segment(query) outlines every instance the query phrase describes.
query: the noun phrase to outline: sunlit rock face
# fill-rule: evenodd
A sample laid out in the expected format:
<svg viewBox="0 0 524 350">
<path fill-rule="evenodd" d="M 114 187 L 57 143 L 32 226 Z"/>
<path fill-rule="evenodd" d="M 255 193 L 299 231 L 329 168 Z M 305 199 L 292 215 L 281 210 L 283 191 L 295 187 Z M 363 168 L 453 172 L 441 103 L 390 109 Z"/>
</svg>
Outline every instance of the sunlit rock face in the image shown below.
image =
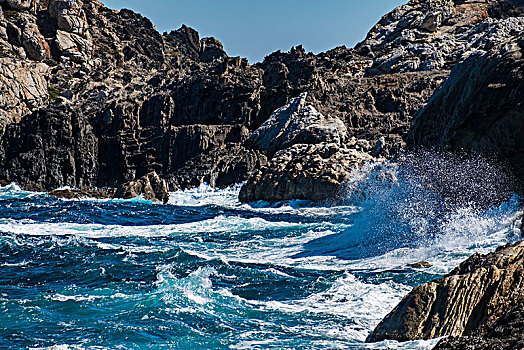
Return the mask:
<svg viewBox="0 0 524 350">
<path fill-rule="evenodd" d="M 303 154 L 307 158 L 311 148 L 323 149 L 332 144 L 366 153 L 363 158 L 393 158 L 403 146 L 413 118 L 447 77 L 453 66 L 479 53 L 486 53 L 517 33 L 521 25 L 518 18 L 522 13 L 519 1 L 412 1 L 384 16 L 356 48 L 341 47 L 316 55 L 307 52 L 300 46 L 285 52 L 274 52 L 253 67 L 240 57 L 228 57 L 221 43 L 213 38 L 200 38 L 198 32 L 186 26 L 169 33 L 158 33 L 150 20 L 129 10 L 113 11 L 97 1 L 61 0 L 32 1 L 10 0 L 0 4 L 0 89 L 4 92 L 0 98 L 0 160 L 0 178 L 36 188 L 52 189 L 56 186 L 117 186 L 153 171 L 166 180 L 171 189 L 196 186 L 205 181 L 222 186 L 244 181 L 257 173 L 276 153 L 297 145 L 310 145 L 307 151 L 293 149 L 293 155 Z M 278 121 L 270 126 L 274 111 L 306 92 L 306 104 L 295 112 L 281 113 Z M 339 171 L 334 171 L 327 178 L 346 179 Z M 58 126 L 61 135 L 78 135 L 74 137 L 53 137 Z M 301 162 L 302 166 L 318 166 L 316 162 Z"/>
<path fill-rule="evenodd" d="M 448 335 L 457 336 L 475 335 L 479 336 L 486 335 L 495 324 L 504 322 L 504 318 L 515 312 L 515 308 L 521 305 L 524 301 L 524 241 L 500 247 L 496 252 L 484 255 L 475 254 L 443 278 L 414 288 L 387 317 L 381 321 L 368 340 L 373 341 L 378 341 L 386 339 L 393 339 L 401 341 L 416 339 L 436 338 Z"/>
</svg>

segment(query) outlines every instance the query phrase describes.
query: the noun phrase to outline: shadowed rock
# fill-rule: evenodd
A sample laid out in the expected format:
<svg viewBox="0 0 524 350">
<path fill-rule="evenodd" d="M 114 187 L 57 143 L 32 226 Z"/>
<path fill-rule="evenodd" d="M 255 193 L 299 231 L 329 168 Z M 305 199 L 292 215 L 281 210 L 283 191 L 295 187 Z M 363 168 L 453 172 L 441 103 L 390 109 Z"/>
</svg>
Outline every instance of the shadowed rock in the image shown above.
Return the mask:
<svg viewBox="0 0 524 350">
<path fill-rule="evenodd" d="M 524 18 L 521 18 L 520 34 L 501 45 L 495 47 L 487 54 L 473 56 L 453 69 L 450 76 L 443 85 L 433 96 L 425 107 L 420 110 L 416 116 L 408 137 L 408 142 L 411 147 L 429 146 L 441 149 L 468 150 L 485 155 L 504 159 L 514 171 L 520 183 L 524 183 L 524 145 L 522 137 L 524 133 L 524 39 Z"/>
<path fill-rule="evenodd" d="M 509 350 L 524 349 L 524 303 L 511 309 L 502 317 L 498 319 L 496 323 L 477 332 L 484 335 L 479 335 L 460 337 L 449 337 L 439 342 L 433 350 L 491 350 L 495 349 L 500 350 Z"/>
</svg>

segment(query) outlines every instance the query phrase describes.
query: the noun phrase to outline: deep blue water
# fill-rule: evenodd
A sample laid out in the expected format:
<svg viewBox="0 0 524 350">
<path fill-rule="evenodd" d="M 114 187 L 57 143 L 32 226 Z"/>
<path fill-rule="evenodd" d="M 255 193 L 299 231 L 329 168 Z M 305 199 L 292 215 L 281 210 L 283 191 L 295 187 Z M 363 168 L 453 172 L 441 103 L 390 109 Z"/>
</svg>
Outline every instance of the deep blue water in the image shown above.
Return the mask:
<svg viewBox="0 0 524 350">
<path fill-rule="evenodd" d="M 371 349 L 430 349 L 436 341 L 365 344 L 365 339 L 377 324 L 413 286 L 441 276 L 474 252 L 489 252 L 501 244 L 518 239 L 516 220 L 519 205 L 516 197 L 489 211 L 471 207 L 449 208 L 443 199 L 409 177 L 401 177 L 392 185 L 386 186 L 364 172 L 358 185 L 359 191 L 348 193 L 348 199 L 339 205 L 324 206 L 300 201 L 271 204 L 265 203 L 241 204 L 237 201 L 238 187 L 224 190 L 214 190 L 206 187 L 172 194 L 169 205 L 157 205 L 139 198 L 131 200 L 59 200 L 43 194 L 25 192 L 13 185 L 0 189 L 0 349 Z M 427 269 L 410 268 L 406 264 L 427 260 L 434 266 Z"/>
</svg>

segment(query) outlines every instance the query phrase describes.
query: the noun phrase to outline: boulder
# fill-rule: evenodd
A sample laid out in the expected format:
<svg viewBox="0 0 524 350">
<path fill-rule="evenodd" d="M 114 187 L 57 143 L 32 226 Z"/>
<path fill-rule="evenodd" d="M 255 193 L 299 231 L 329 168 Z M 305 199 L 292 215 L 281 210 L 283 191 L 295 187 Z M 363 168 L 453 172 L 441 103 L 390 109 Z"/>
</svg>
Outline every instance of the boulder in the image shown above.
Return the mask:
<svg viewBox="0 0 524 350">
<path fill-rule="evenodd" d="M 115 191 L 114 198 L 120 198 L 127 199 L 136 197 L 143 194 L 144 199 L 160 203 L 167 203 L 169 199 L 169 195 L 168 188 L 165 181 L 160 179 L 160 178 L 155 172 L 151 172 L 136 180 L 125 183 L 119 186 Z"/>
<path fill-rule="evenodd" d="M 54 41 L 61 55 L 70 57 L 73 61 L 78 62 L 86 61 L 89 56 L 85 54 L 91 51 L 92 44 L 89 40 L 85 39 L 78 35 L 73 33 L 69 33 L 61 30 L 57 30 L 56 36 Z"/>
<path fill-rule="evenodd" d="M 312 105 L 306 105 L 307 93 L 302 93 L 297 97 L 292 99 L 284 106 L 278 109 L 250 136 L 246 142 L 247 147 L 266 151 L 271 154 L 289 147 L 295 144 L 315 144 L 323 142 L 341 144 L 347 137 L 347 130 L 343 122 L 338 118 L 329 116 L 325 116 L 317 111 Z"/>
<path fill-rule="evenodd" d="M 516 307 L 524 303 L 524 240 L 498 248 L 496 252 L 485 255 L 475 254 L 443 278 L 415 287 L 378 325 L 367 340 L 373 342 L 389 339 L 401 341 L 435 338 L 446 336 L 488 336 L 490 329 L 498 329 L 496 324 L 502 322 L 505 316 Z"/>
<path fill-rule="evenodd" d="M 79 0 L 51 0 L 48 7 L 48 11 L 52 18 L 53 18 L 57 21 L 58 29 L 68 32 L 86 36 L 88 28 L 85 14 L 82 8 L 82 2 Z"/>
<path fill-rule="evenodd" d="M 342 195 L 341 191 L 353 172 L 363 163 L 375 159 L 368 154 L 351 148 L 334 143 L 320 143 L 318 144 L 297 144 L 276 153 L 269 163 L 251 176 L 241 189 L 238 199 L 243 202 L 250 202 L 258 200 L 277 201 L 300 199 L 318 201 L 324 201 L 337 198 Z"/>
<path fill-rule="evenodd" d="M 420 28 L 426 30 L 430 32 L 435 32 L 442 22 L 442 13 L 436 12 L 438 13 L 431 13 L 426 16 L 423 20 L 420 26 Z"/>
</svg>

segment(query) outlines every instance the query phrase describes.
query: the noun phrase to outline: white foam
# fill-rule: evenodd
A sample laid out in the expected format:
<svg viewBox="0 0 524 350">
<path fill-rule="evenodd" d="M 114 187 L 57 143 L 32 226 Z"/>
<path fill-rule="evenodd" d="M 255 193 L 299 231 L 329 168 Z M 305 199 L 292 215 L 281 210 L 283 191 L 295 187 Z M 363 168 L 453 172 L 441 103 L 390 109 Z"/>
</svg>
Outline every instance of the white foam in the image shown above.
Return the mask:
<svg viewBox="0 0 524 350">
<path fill-rule="evenodd" d="M 21 199 L 28 198 L 36 196 L 41 195 L 40 193 L 27 191 L 22 190 L 17 184 L 13 183 L 6 186 L 0 186 L 0 200 L 17 199 Z"/>
</svg>

